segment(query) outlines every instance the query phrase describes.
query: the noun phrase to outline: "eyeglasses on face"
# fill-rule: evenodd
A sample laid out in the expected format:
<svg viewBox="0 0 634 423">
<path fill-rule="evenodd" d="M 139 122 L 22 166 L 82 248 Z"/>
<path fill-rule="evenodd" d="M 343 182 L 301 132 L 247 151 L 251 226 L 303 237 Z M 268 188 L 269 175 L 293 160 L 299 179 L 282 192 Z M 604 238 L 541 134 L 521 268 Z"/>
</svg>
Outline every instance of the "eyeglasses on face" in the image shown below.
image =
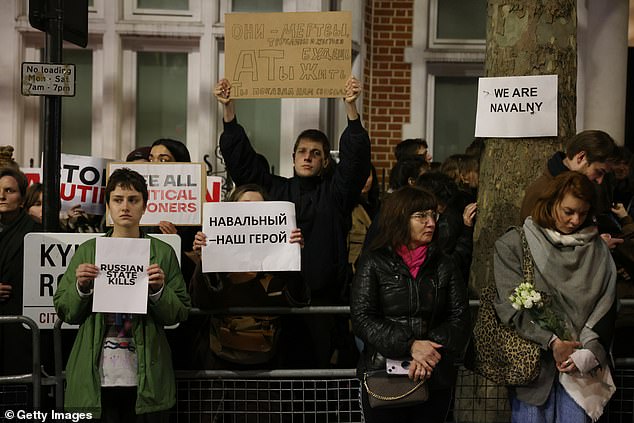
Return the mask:
<svg viewBox="0 0 634 423">
<path fill-rule="evenodd" d="M 437 221 L 438 217 L 438 213 L 436 211 L 430 210 L 426 210 L 428 211 L 417 212 L 412 214 L 411 217 L 420 221 L 426 221 L 433 220 L 434 222 Z"/>
</svg>

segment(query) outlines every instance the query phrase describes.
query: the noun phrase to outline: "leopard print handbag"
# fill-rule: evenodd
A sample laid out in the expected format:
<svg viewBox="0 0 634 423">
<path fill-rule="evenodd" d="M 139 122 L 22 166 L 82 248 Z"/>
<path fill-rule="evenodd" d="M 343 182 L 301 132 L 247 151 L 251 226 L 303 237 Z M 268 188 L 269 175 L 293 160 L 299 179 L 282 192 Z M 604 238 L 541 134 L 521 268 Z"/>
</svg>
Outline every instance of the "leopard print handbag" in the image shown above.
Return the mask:
<svg viewBox="0 0 634 423">
<path fill-rule="evenodd" d="M 538 344 L 520 337 L 514 329 L 501 323 L 495 311 L 493 303 L 496 296 L 496 288 L 493 284 L 486 287 L 481 291 L 480 306 L 473 332 L 474 362 L 474 371 L 498 385 L 526 385 L 536 379 L 540 372 L 540 360 L 541 350 Z M 524 281 L 533 283 L 533 260 L 525 236 L 524 231 L 520 228 L 515 228 L 520 234 L 523 250 L 522 268 L 524 277 Z"/>
</svg>

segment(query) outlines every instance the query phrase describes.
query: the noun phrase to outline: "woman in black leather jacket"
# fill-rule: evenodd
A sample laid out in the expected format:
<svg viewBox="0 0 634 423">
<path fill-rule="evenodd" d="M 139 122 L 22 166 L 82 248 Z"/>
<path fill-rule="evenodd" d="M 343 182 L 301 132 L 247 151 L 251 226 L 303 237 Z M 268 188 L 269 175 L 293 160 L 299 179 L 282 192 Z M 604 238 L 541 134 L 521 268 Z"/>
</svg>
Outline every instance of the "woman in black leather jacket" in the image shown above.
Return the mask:
<svg viewBox="0 0 634 423">
<path fill-rule="evenodd" d="M 386 358 L 410 361 L 408 377 L 415 381 L 422 379 L 428 380 L 430 391 L 429 401 L 419 405 L 387 409 L 370 407 L 366 390 L 362 387 L 362 405 L 366 422 L 444 422 L 450 405 L 456 374 L 455 361 L 461 359 L 468 340 L 471 327 L 466 287 L 455 264 L 436 247 L 436 235 L 437 201 L 431 193 L 418 187 L 406 186 L 391 194 L 385 201 L 380 219 L 380 228 L 389 228 L 378 235 L 368 252 L 362 256 L 352 285 L 351 314 L 354 333 L 364 341 L 364 349 L 360 360 L 358 373 L 361 380 L 366 371 L 386 369 Z"/>
</svg>

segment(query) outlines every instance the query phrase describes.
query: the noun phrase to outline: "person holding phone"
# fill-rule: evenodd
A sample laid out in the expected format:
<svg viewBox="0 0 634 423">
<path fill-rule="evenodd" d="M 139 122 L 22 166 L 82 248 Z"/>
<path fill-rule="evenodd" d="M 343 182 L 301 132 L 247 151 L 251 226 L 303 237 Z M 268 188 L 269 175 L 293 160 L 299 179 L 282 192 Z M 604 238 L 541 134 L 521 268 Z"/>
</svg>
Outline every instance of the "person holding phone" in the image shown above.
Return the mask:
<svg viewBox="0 0 634 423">
<path fill-rule="evenodd" d="M 407 375 L 414 381 L 429 380 L 429 400 L 419 405 L 385 409 L 370 407 L 367 390 L 362 388 L 362 408 L 366 422 L 445 422 L 449 408 L 456 376 L 455 362 L 462 357 L 469 338 L 470 320 L 466 286 L 453 260 L 446 256 L 436 242 L 437 200 L 428 190 L 406 185 L 393 192 L 383 204 L 379 222 L 380 232 L 360 260 L 353 282 L 351 296 L 351 316 L 354 333 L 365 343 L 358 368 L 361 381 L 366 371 L 388 370 L 387 358 L 394 359 L 402 367 L 402 361 L 409 361 Z"/>
</svg>

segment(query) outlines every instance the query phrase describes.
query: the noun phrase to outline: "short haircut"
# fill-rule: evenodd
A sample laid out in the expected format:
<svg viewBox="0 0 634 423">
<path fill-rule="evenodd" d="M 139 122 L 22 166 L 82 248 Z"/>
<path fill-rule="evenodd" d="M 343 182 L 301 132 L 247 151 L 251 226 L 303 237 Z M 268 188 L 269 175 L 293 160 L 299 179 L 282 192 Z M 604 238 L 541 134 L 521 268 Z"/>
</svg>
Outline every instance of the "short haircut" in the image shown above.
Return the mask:
<svg viewBox="0 0 634 423">
<path fill-rule="evenodd" d="M 158 145 L 162 145 L 166 147 L 174 157 L 176 162 L 191 162 L 190 154 L 186 146 L 180 141 L 168 138 L 162 138 L 158 139 L 152 143 L 152 147 Z"/>
<path fill-rule="evenodd" d="M 438 205 L 436 199 L 432 193 L 420 187 L 406 185 L 391 193 L 387 197 L 382 203 L 378 222 L 379 228 L 378 234 L 371 244 L 370 249 L 373 250 L 385 247 L 390 247 L 395 248 L 401 245 L 408 245 L 411 239 L 410 226 L 410 220 L 413 213 L 429 210 L 436 211 Z M 434 239 L 438 236 L 435 231 Z"/>
<path fill-rule="evenodd" d="M 485 146 L 484 143 L 485 138 L 476 137 L 471 143 L 470 145 L 466 147 L 465 152 L 466 155 L 469 155 L 474 157 L 480 161 Z"/>
<path fill-rule="evenodd" d="M 390 172 L 389 179 L 389 185 L 392 190 L 395 190 L 408 184 L 410 178 L 414 178 L 414 181 L 424 172 L 428 170 L 430 166 L 424 158 L 420 156 L 411 156 L 401 160 L 396 162 L 396 163 Z"/>
<path fill-rule="evenodd" d="M 0 178 L 7 176 L 13 177 L 16 181 L 22 198 L 23 200 L 25 198 L 28 185 L 28 180 L 24 173 L 17 169 L 12 167 L 2 167 L 0 170 Z"/>
<path fill-rule="evenodd" d="M 227 200 L 227 201 L 231 202 L 235 202 L 239 201 L 244 194 L 248 192 L 257 192 L 262 196 L 265 201 L 269 201 L 269 197 L 267 193 L 264 188 L 257 184 L 244 184 L 235 188 Z"/>
<path fill-rule="evenodd" d="M 447 175 L 440 172 L 426 172 L 418 177 L 415 184 L 420 187 L 428 190 L 434 194 L 440 204 L 445 205 L 445 206 L 451 204 L 458 194 L 458 187 L 452 178 Z"/>
<path fill-rule="evenodd" d="M 133 189 L 141 193 L 144 205 L 147 205 L 148 199 L 148 191 L 145 179 L 139 173 L 128 168 L 121 168 L 116 170 L 109 176 L 105 191 L 106 204 L 109 204 L 110 194 L 118 187 L 126 189 Z"/>
<path fill-rule="evenodd" d="M 149 161 L 149 155 L 151 151 L 151 147 L 149 146 L 142 146 L 144 147 L 139 147 L 134 150 L 128 154 L 126 158 L 126 162 L 132 162 L 138 160 L 142 160 Z"/>
<path fill-rule="evenodd" d="M 465 176 L 471 172 L 475 172 L 478 173 L 479 169 L 479 163 L 478 158 L 465 154 L 455 154 L 447 157 L 441 166 L 441 172 L 449 176 L 460 186 L 462 183 L 462 176 Z"/>
<path fill-rule="evenodd" d="M 585 152 L 588 163 L 598 162 L 602 163 L 616 159 L 618 156 L 618 149 L 614 141 L 610 135 L 603 131 L 599 130 L 585 130 L 571 137 L 566 143 L 566 157 L 571 160 L 574 156 L 583 151 Z"/>
<path fill-rule="evenodd" d="M 38 182 L 39 183 L 34 183 L 27 188 L 26 194 L 24 197 L 24 209 L 28 211 L 29 208 L 35 205 L 36 202 L 39 201 L 39 197 L 43 192 L 43 184 Z"/>
<path fill-rule="evenodd" d="M 397 161 L 399 161 L 408 157 L 416 156 L 418 155 L 418 151 L 421 147 L 426 149 L 429 147 L 425 139 L 419 138 L 413 138 L 409 139 L 406 139 L 398 143 L 395 147 L 394 153 Z"/>
<path fill-rule="evenodd" d="M 330 159 L 330 143 L 326 134 L 319 130 L 315 129 L 308 129 L 301 132 L 298 136 L 295 142 L 293 149 L 293 154 L 295 154 L 301 140 L 306 139 L 317 142 L 321 144 L 324 151 L 324 159 Z"/>
<path fill-rule="evenodd" d="M 590 205 L 588 215 L 582 227 L 587 225 L 593 221 L 593 214 L 596 204 L 596 191 L 592 182 L 584 175 L 575 171 L 567 171 L 560 174 L 547 183 L 537 200 L 531 214 L 534 222 L 543 228 L 556 230 L 556 222 L 554 214 L 554 207 L 561 202 L 567 194 L 572 194 L 574 197 L 586 202 Z"/>
</svg>

